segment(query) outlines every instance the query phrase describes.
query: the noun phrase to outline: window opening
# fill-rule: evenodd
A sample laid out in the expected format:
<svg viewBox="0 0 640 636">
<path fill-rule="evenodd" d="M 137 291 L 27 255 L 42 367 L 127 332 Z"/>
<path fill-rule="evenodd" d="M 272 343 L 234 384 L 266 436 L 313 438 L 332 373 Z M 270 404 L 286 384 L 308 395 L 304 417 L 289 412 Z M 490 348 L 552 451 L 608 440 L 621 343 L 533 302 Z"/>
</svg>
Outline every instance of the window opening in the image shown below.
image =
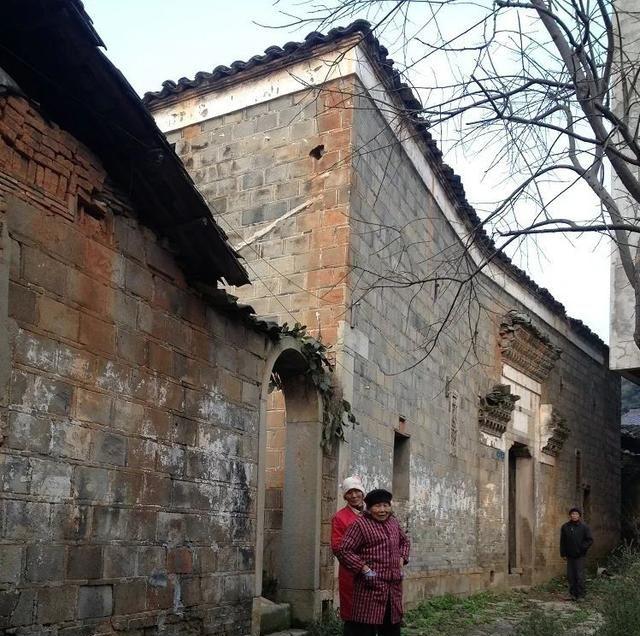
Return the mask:
<svg viewBox="0 0 640 636">
<path fill-rule="evenodd" d="M 394 499 L 399 500 L 409 500 L 409 480 L 410 458 L 410 437 L 407 435 L 398 431 L 394 431 L 393 462 L 393 475 L 392 488 Z"/>
</svg>

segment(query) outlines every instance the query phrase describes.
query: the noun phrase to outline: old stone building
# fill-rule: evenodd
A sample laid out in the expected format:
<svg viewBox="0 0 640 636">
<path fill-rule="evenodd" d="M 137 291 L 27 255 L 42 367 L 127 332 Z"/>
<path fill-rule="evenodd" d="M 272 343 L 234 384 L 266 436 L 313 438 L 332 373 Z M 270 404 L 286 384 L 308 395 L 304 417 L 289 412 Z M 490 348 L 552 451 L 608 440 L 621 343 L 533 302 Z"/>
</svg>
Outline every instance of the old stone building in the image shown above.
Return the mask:
<svg viewBox="0 0 640 636">
<path fill-rule="evenodd" d="M 336 492 L 331 458 L 320 450 L 321 404 L 301 373 L 307 369 L 299 340 L 256 318 L 219 287 L 220 280 L 240 286 L 248 282 L 247 274 L 184 168 L 132 88 L 99 49 L 102 44 L 79 0 L 10 0 L 2 5 L 0 61 L 0 633 L 75 636 L 102 634 L 248 634 L 251 630 L 258 564 L 257 509 L 264 509 L 267 393 L 272 370 L 277 374 L 286 397 L 289 450 L 300 455 L 302 443 L 310 476 L 288 485 L 289 494 L 311 510 L 303 529 L 291 525 L 288 540 L 310 555 L 305 570 L 284 580 L 293 595 L 313 582 L 320 521 L 314 526 L 312 512 Z"/>
<path fill-rule="evenodd" d="M 394 70 L 392 61 L 363 21 L 346 28 L 311 34 L 302 42 L 270 47 L 263 55 L 164 85 L 161 91 L 145 95 L 145 101 L 246 262 L 253 285 L 235 291 L 261 315 L 290 323 L 298 319 L 334 348 L 341 384 L 359 422 L 339 449 L 337 477 L 360 473 L 367 487 L 393 487 L 398 510 L 414 544 L 404 593 L 410 603 L 431 594 L 537 583 L 561 572 L 557 533 L 570 505 L 581 505 L 597 539 L 592 556 L 596 561 L 619 541 L 619 390 L 617 377 L 608 370 L 608 349 L 585 325 L 567 316 L 562 305 L 495 249 L 466 198 L 460 179 L 447 166 L 419 114 L 421 104 Z M 261 572 L 257 572 L 256 595 L 266 592 L 259 579 L 263 573 L 271 594 L 290 601 L 294 615 L 303 616 L 311 599 L 315 615 L 333 596 L 333 561 L 321 539 L 313 589 L 302 598 L 289 594 L 284 580 L 302 557 L 278 537 L 301 502 L 286 495 L 286 485 L 297 478 L 285 461 L 291 440 L 289 427 L 282 425 L 282 404 L 274 397 L 268 416 L 266 513 L 259 505 L 257 523 L 270 544 L 281 542 L 285 554 L 264 550 Z M 317 508 L 310 519 L 326 519 L 339 503 L 328 492 L 329 512 Z"/>
</svg>

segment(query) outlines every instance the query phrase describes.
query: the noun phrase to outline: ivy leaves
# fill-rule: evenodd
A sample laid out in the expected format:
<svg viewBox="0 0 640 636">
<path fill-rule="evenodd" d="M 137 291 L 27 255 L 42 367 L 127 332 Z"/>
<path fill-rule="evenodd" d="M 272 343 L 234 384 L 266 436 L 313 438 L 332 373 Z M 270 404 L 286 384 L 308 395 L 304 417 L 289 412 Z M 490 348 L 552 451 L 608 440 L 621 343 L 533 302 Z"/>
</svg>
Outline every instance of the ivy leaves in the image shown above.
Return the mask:
<svg viewBox="0 0 640 636">
<path fill-rule="evenodd" d="M 345 430 L 348 426 L 355 427 L 358 423 L 349 402 L 343 398 L 341 388 L 335 380 L 333 364 L 329 358 L 327 346 L 307 333 L 307 327 L 297 322 L 290 329 L 286 322 L 281 327 L 281 337 L 288 336 L 298 341 L 300 345 L 300 351 L 307 363 L 306 374 L 318 391 L 322 399 L 323 413 L 322 447 L 328 450 L 332 450 L 334 443 L 345 439 Z M 276 388 L 282 390 L 283 386 L 282 380 L 277 373 L 272 373 L 269 390 Z"/>
</svg>

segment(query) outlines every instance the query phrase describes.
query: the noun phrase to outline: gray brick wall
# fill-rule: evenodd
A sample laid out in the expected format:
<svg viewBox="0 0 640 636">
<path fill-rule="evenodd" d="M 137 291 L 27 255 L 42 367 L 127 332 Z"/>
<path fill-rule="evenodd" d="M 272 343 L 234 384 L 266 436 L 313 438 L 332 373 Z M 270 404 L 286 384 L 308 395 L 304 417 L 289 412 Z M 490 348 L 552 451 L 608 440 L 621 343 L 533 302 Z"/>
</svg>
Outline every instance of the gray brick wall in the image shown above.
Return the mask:
<svg viewBox="0 0 640 636">
<path fill-rule="evenodd" d="M 305 323 L 335 348 L 339 372 L 360 423 L 341 450 L 341 474 L 359 473 L 369 488 L 391 486 L 394 430 L 402 426 L 411 436 L 410 499 L 398 505 L 398 513 L 411 534 L 413 548 L 405 594 L 410 603 L 431 593 L 461 593 L 507 583 L 506 526 L 506 456 L 479 442 L 477 398 L 501 380 L 501 364 L 497 344 L 500 319 L 511 309 L 526 309 L 482 274 L 463 293 L 445 331 L 425 361 L 406 371 L 429 347 L 457 292 L 456 283 L 444 279 L 464 275 L 470 265 L 461 257 L 463 250 L 435 201 L 369 101 L 358 96 L 362 88 L 349 77 L 317 94 L 302 91 L 170 133 L 171 138 L 203 192 L 217 209 L 230 236 L 245 241 L 311 196 L 321 197 L 311 208 L 281 221 L 242 252 L 254 277 L 253 290 L 238 289 L 241 298 L 252 303 L 260 314 Z M 605 553 L 617 540 L 618 496 L 617 378 L 535 315 L 534 323 L 564 351 L 542 392 L 541 403 L 552 403 L 566 416 L 572 431 L 554 468 L 536 462 L 535 477 L 540 499 L 536 502 L 535 579 L 542 580 L 560 572 L 556 530 L 576 498 L 576 449 L 582 453 L 585 482 L 592 485 L 591 503 L 597 554 Z M 458 437 L 455 453 L 451 453 L 447 388 L 459 395 Z M 409 287 L 389 284 L 389 280 L 432 279 L 436 274 L 442 280 Z M 322 142 L 327 153 L 318 161 L 308 156 L 309 150 Z M 327 459 L 329 474 L 336 475 L 337 466 Z M 324 501 L 329 516 L 334 503 L 329 496 Z M 328 564 L 322 572 L 326 580 L 333 574 Z"/>
<path fill-rule="evenodd" d="M 505 462 L 497 451 L 478 442 L 478 396 L 500 381 L 501 365 L 497 343 L 499 321 L 511 308 L 532 313 L 481 274 L 454 304 L 458 285 L 443 280 L 406 287 L 392 281 L 465 275 L 470 265 L 460 258 L 461 249 L 441 211 L 371 103 L 362 97 L 355 109 L 352 192 L 350 202 L 352 275 L 350 279 L 351 299 L 359 304 L 351 324 L 367 337 L 368 356 L 355 355 L 354 406 L 362 425 L 354 431 L 351 454 L 353 469 L 363 475 L 367 486 L 392 484 L 393 430 L 402 415 L 411 438 L 411 499 L 402 513 L 413 540 L 410 582 L 406 590 L 411 601 L 426 593 L 449 591 L 462 592 L 501 581 L 506 569 Z M 598 541 L 594 553 L 603 554 L 618 542 L 619 497 L 618 378 L 534 315 L 534 323 L 564 352 L 542 390 L 541 403 L 551 403 L 566 416 L 572 431 L 554 468 L 536 462 L 536 580 L 543 580 L 561 571 L 557 540 L 558 530 L 569 506 L 577 503 L 575 453 L 581 450 L 584 483 L 591 485 L 591 520 Z M 448 389 L 460 394 L 457 454 L 450 453 Z M 453 305 L 453 316 L 426 360 L 402 374 L 420 359 Z"/>
</svg>

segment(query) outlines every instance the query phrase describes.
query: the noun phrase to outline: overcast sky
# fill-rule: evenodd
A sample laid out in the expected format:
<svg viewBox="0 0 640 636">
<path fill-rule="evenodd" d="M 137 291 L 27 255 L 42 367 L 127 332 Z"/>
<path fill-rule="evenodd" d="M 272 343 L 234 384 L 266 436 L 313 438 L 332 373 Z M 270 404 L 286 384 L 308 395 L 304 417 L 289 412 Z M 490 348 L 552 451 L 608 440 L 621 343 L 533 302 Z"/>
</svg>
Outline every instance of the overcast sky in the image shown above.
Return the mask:
<svg viewBox="0 0 640 636">
<path fill-rule="evenodd" d="M 308 30 L 276 29 L 264 28 L 256 24 L 282 24 L 285 20 L 278 10 L 300 7 L 300 0 L 282 0 L 274 5 L 274 0 L 134 0 L 84 0 L 84 4 L 107 48 L 107 53 L 141 95 L 148 90 L 158 90 L 165 79 L 176 80 L 183 76 L 191 78 L 200 70 L 209 71 L 219 64 L 229 65 L 236 60 L 246 60 L 273 44 L 282 45 L 287 41 L 302 39 Z M 561 236 L 549 236 L 540 241 L 541 250 L 529 249 L 513 256 L 517 264 L 524 268 L 538 284 L 549 289 L 556 298 L 565 305 L 569 314 L 581 320 L 608 342 L 609 292 L 609 244 L 594 237 L 572 237 L 571 242 Z M 468 198 L 472 203 L 490 200 L 493 185 L 483 179 L 483 161 L 477 157 L 469 158 L 457 155 L 448 157 L 448 161 L 463 178 Z M 592 206 L 592 200 L 585 192 L 576 191 L 566 215 Z"/>
</svg>

